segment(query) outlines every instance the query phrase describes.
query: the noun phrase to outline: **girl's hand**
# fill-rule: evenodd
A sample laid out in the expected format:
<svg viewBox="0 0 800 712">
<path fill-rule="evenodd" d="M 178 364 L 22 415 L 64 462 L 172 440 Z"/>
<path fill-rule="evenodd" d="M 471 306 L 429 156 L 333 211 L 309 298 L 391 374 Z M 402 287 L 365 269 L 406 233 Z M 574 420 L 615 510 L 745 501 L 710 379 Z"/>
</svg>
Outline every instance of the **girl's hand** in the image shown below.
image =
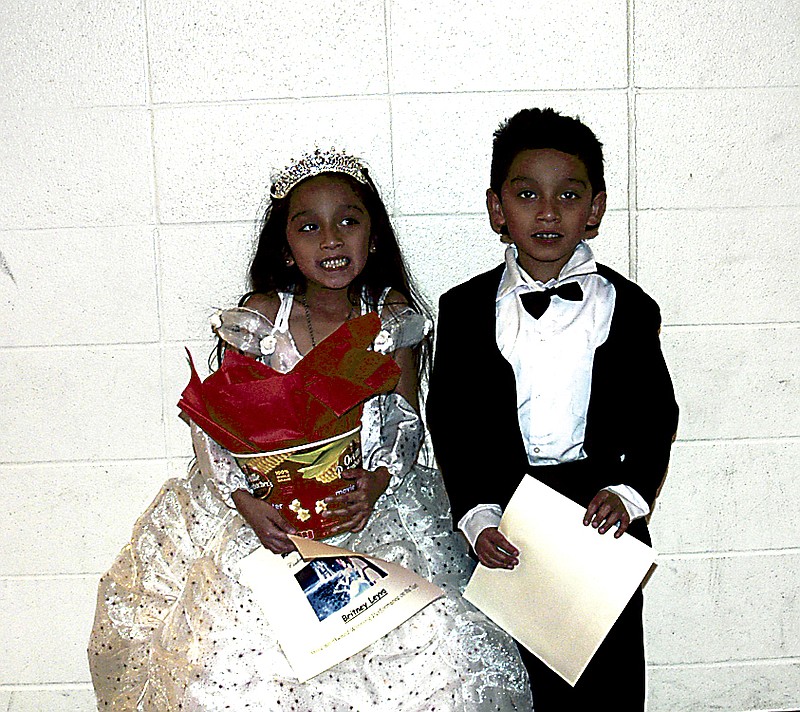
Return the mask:
<svg viewBox="0 0 800 712">
<path fill-rule="evenodd" d="M 489 568 L 499 568 L 512 569 L 519 564 L 519 550 L 514 547 L 496 527 L 487 527 L 477 537 L 474 548 L 480 563 Z"/>
<path fill-rule="evenodd" d="M 295 546 L 288 538 L 287 534 L 296 534 L 296 529 L 290 525 L 274 507 L 266 502 L 253 496 L 244 490 L 237 490 L 232 494 L 232 498 L 239 512 L 255 532 L 264 547 L 277 554 L 287 553 L 295 550 Z"/>
<path fill-rule="evenodd" d="M 356 487 L 354 491 L 327 498 L 328 508 L 326 516 L 339 516 L 342 520 L 332 532 L 337 534 L 345 531 L 356 532 L 361 531 L 367 523 L 377 500 L 387 487 L 391 476 L 387 468 L 383 466 L 374 471 L 369 471 L 359 468 L 344 471 L 341 475 L 343 479 L 354 481 Z"/>
<path fill-rule="evenodd" d="M 619 538 L 627 529 L 630 523 L 630 517 L 620 497 L 614 493 L 606 490 L 600 490 L 587 507 L 583 522 L 587 526 L 592 525 L 600 534 L 604 534 L 613 526 L 619 523 L 617 530 L 614 534 L 614 538 Z"/>
</svg>

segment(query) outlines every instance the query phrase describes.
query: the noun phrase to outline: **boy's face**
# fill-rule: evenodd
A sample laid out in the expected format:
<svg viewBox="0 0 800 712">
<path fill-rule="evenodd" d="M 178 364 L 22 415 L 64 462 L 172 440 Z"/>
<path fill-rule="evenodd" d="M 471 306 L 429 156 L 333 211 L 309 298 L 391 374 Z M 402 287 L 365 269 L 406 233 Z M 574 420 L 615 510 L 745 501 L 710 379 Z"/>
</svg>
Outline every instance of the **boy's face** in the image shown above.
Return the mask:
<svg viewBox="0 0 800 712">
<path fill-rule="evenodd" d="M 576 156 L 552 149 L 532 149 L 520 152 L 513 160 L 498 197 L 491 189 L 487 191 L 487 205 L 493 230 L 502 234 L 506 228 L 509 234 L 503 240 L 517 245 L 519 265 L 534 279 L 544 282 L 556 277 L 570 258 L 579 242 L 594 232 L 591 227 L 599 224 L 605 209 L 606 195 L 603 191 L 593 197 L 585 165 Z"/>
</svg>

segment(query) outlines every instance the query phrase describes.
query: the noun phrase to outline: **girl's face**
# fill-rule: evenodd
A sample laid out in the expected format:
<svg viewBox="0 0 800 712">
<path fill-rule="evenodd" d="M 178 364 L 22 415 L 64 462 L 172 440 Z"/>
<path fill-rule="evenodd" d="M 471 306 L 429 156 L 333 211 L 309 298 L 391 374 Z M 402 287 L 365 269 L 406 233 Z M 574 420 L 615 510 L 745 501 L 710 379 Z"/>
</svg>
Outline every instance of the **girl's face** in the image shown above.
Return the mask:
<svg viewBox="0 0 800 712">
<path fill-rule="evenodd" d="M 286 233 L 291 257 L 307 281 L 309 289 L 345 289 L 360 274 L 367 262 L 371 233 L 371 219 L 362 201 L 346 179 L 337 175 L 324 174 L 307 180 L 296 187 L 289 197 L 288 213 Z"/>
</svg>

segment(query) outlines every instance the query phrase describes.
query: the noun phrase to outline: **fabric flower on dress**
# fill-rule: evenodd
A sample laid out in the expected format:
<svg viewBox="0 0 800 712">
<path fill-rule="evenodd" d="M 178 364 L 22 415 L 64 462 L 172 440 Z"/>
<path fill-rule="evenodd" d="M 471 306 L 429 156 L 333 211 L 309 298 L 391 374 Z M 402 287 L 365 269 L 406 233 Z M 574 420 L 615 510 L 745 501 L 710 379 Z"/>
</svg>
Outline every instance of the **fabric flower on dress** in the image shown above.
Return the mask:
<svg viewBox="0 0 800 712">
<path fill-rule="evenodd" d="M 377 335 L 373 343 L 375 350 L 383 352 L 392 350 L 391 348 L 392 344 L 392 340 L 389 332 L 384 329 L 382 329 Z"/>
<path fill-rule="evenodd" d="M 266 356 L 271 355 L 275 351 L 277 344 L 277 339 L 273 334 L 269 334 L 261 339 L 259 343 L 261 354 Z"/>
<path fill-rule="evenodd" d="M 219 311 L 210 317 L 209 321 L 211 329 L 215 333 L 222 327 L 223 323 L 222 317 L 222 313 Z"/>
</svg>

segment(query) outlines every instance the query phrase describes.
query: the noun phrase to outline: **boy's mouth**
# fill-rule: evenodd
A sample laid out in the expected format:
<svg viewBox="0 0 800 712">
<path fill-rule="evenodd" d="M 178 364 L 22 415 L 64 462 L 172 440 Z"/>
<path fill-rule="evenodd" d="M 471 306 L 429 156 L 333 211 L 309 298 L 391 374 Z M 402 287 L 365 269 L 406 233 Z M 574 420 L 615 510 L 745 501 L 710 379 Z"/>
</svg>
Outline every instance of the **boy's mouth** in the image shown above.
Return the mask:
<svg viewBox="0 0 800 712">
<path fill-rule="evenodd" d="M 323 259 L 319 264 L 322 269 L 330 271 L 336 271 L 347 267 L 351 261 L 349 257 L 342 256 Z"/>
<path fill-rule="evenodd" d="M 533 239 L 544 240 L 555 240 L 563 237 L 560 233 L 552 232 L 537 232 L 532 235 Z"/>
</svg>

